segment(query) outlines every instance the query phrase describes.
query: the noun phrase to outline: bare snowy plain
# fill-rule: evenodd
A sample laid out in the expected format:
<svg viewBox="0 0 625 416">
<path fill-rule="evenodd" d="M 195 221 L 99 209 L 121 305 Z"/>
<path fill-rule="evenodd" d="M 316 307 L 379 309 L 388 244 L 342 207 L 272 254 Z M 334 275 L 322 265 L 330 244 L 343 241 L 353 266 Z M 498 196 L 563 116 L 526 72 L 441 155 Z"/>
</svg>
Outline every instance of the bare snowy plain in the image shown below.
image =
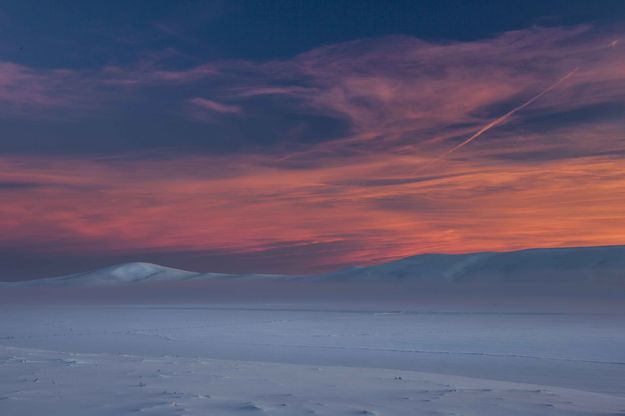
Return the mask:
<svg viewBox="0 0 625 416">
<path fill-rule="evenodd" d="M 234 276 L 185 272 L 142 263 L 133 263 L 66 277 L 0 285 L 0 415 L 315 415 L 625 415 L 625 249 L 621 247 L 453 255 L 426 255 L 368 268 L 355 268 L 323 276 Z"/>
</svg>

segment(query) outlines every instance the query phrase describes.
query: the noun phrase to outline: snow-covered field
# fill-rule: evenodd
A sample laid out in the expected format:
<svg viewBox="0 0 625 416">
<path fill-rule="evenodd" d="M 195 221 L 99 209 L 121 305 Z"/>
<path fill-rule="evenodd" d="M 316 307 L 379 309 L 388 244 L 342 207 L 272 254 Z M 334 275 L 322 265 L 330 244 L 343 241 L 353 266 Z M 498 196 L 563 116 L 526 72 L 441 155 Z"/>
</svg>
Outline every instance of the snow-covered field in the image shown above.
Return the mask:
<svg viewBox="0 0 625 416">
<path fill-rule="evenodd" d="M 27 282 L 0 283 L 0 416 L 242 415 L 625 415 L 625 246 L 529 250 L 507 253 L 480 253 L 461 255 L 422 255 L 371 267 L 356 267 L 320 276 L 229 275 L 183 271 L 146 263 L 128 263 L 76 274 Z"/>
<path fill-rule="evenodd" d="M 511 313 L 495 312 L 394 310 L 387 305 L 303 304 L 296 306 L 253 304 L 191 305 L 3 306 L 0 311 L 0 414 L 4 416 L 31 415 L 247 415 L 358 415 L 625 415 L 625 316 L 618 313 Z"/>
</svg>

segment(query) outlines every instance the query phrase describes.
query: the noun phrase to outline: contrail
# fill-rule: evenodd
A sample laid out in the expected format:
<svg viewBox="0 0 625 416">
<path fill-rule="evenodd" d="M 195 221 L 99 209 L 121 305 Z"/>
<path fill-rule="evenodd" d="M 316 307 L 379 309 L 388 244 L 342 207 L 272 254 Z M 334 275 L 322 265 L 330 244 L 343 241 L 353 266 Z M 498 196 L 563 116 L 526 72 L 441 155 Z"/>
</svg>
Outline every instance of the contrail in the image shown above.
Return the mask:
<svg viewBox="0 0 625 416">
<path fill-rule="evenodd" d="M 470 143 L 492 128 L 508 120 L 514 114 L 530 105 L 541 97 L 549 92 L 574 74 L 580 67 L 576 67 L 551 85 L 527 101 L 487 124 L 481 128 L 467 139 L 455 146 L 451 148 L 433 160 L 423 166 L 422 169 L 446 157 Z"/>
</svg>

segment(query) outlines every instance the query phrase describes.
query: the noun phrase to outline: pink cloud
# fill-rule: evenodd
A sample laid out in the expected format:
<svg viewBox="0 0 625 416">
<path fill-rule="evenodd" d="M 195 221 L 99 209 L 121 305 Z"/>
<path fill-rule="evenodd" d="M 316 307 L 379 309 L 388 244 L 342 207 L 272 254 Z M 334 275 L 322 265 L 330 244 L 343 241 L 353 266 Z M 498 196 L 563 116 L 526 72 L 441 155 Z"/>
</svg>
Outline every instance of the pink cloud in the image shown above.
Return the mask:
<svg viewBox="0 0 625 416">
<path fill-rule="evenodd" d="M 214 65 L 208 64 L 198 66 L 187 69 L 179 70 L 164 69 L 151 63 L 140 63 L 139 65 L 127 68 L 110 66 L 102 69 L 98 82 L 111 85 L 140 87 L 153 86 L 165 86 L 173 84 L 186 84 L 197 82 L 219 76 L 219 70 Z"/>
<path fill-rule="evenodd" d="M 256 83 L 246 88 L 241 87 L 235 92 L 240 96 L 278 95 L 290 98 L 288 105 L 298 105 L 309 112 L 345 119 L 351 127 L 351 134 L 335 143 L 323 146 L 350 146 L 354 143 L 370 142 L 369 146 L 387 150 L 390 146 L 425 151 L 442 141 L 454 140 L 459 136 L 468 136 L 481 126 L 530 98 L 575 68 L 580 68 L 570 79 L 531 105 L 533 109 L 542 111 L 574 109 L 603 102 L 625 101 L 625 54 L 621 45 L 612 41 L 616 37 L 622 37 L 623 33 L 599 33 L 588 27 L 568 28 L 536 28 L 502 34 L 495 38 L 469 42 L 433 43 L 405 37 L 364 40 L 318 48 L 289 60 L 270 62 L 261 66 Z M 297 80 L 297 86 L 289 85 L 289 80 Z"/>
<path fill-rule="evenodd" d="M 7 112 L 20 113 L 32 108 L 57 108 L 72 104 L 77 105 L 84 101 L 78 91 L 80 86 L 84 85 L 84 79 L 71 71 L 63 70 L 54 70 L 48 71 L 36 70 L 10 62 L 0 62 L 0 105 L 6 108 Z"/>
<path fill-rule="evenodd" d="M 239 113 L 241 110 L 241 108 L 237 106 L 224 104 L 211 100 L 199 97 L 196 97 L 189 100 L 190 103 L 198 107 L 212 112 L 223 113 Z"/>
<path fill-rule="evenodd" d="M 503 111 L 530 97 L 575 67 L 581 68 L 571 80 L 536 103 L 535 108 L 569 108 L 609 100 L 621 100 L 625 95 L 623 84 L 625 63 L 624 44 L 617 42 L 625 33 L 597 31 L 590 27 L 581 26 L 569 28 L 535 28 L 506 33 L 493 38 L 468 42 L 429 42 L 407 37 L 368 39 L 321 47 L 289 59 L 258 63 L 238 60 L 207 62 L 195 66 L 178 69 L 167 66 L 167 59 L 174 51 L 145 58 L 128 67 L 112 66 L 90 70 L 37 70 L 12 63 L 0 64 L 0 103 L 23 108 L 84 107 L 85 102 L 96 108 L 117 99 L 141 97 L 148 88 L 174 89 L 194 85 L 193 94 L 177 104 L 183 114 L 184 102 L 194 102 L 202 89 L 201 99 L 219 103 L 223 100 L 236 101 L 236 108 L 246 107 L 248 99 L 276 96 L 289 99 L 287 105 L 309 113 L 339 118 L 349 123 L 352 132 L 345 143 L 355 140 L 398 145 L 444 140 L 467 133 L 494 115 L 493 106 L 500 105 Z M 233 114 L 235 105 L 230 104 L 206 109 Z"/>
</svg>

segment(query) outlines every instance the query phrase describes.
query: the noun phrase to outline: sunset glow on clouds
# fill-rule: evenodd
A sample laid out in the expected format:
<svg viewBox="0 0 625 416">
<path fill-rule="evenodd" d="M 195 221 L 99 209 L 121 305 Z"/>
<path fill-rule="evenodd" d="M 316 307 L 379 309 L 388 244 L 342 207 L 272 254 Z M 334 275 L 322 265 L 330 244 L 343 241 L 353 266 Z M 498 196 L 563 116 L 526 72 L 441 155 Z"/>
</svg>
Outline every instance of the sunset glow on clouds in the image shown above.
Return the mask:
<svg viewBox="0 0 625 416">
<path fill-rule="evenodd" d="M 431 42 L 405 36 L 376 38 L 323 46 L 285 60 L 214 60 L 183 68 L 169 67 L 170 55 L 144 57 L 131 66 L 109 66 L 94 70 L 72 69 L 36 69 L 10 62 L 0 63 L 0 108 L 7 118 L 67 125 L 54 135 L 71 135 L 72 150 L 40 152 L 35 140 L 25 152 L 17 138 L 0 157 L 0 246 L 49 253 L 123 253 L 208 252 L 234 256 L 255 255 L 257 271 L 301 273 L 332 269 L 351 264 L 369 264 L 425 252 L 460 252 L 545 247 L 625 244 L 625 39 L 625 33 L 585 26 L 524 29 L 487 39 L 459 42 Z M 545 94 L 451 155 L 440 157 L 497 118 L 526 102 L 573 70 L 573 74 Z M 97 118 L 120 128 L 107 130 L 107 140 L 97 128 L 77 130 L 85 122 Z M 152 146 L 142 145 L 161 133 L 149 125 L 171 119 L 171 129 Z M 93 151 L 76 151 L 86 143 L 92 143 Z"/>
</svg>

